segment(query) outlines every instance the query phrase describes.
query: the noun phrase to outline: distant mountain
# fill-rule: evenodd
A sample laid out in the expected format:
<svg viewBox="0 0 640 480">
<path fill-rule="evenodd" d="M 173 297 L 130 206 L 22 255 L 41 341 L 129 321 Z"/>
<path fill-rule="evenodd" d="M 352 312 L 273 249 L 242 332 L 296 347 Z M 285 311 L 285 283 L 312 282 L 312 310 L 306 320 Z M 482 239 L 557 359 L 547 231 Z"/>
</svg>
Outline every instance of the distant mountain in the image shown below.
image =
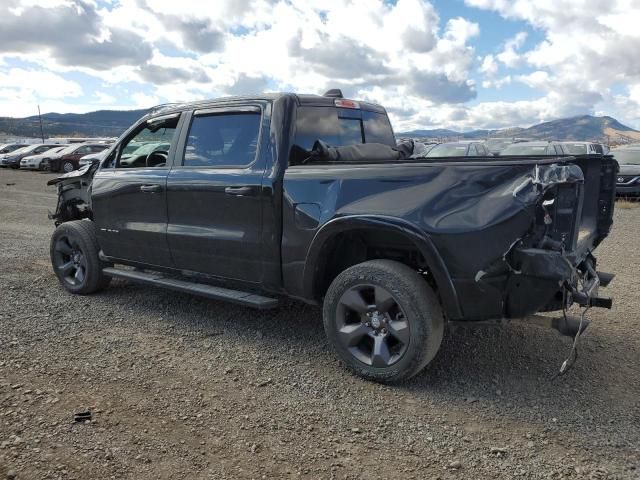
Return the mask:
<svg viewBox="0 0 640 480">
<path fill-rule="evenodd" d="M 43 130 L 45 137 L 54 137 L 58 136 L 67 137 L 77 136 L 82 137 L 116 137 L 141 117 L 146 114 L 148 110 L 130 110 L 126 111 L 112 110 L 102 110 L 83 114 L 66 113 L 68 114 L 50 113 L 42 115 Z M 40 137 L 40 126 L 38 116 L 31 116 L 24 118 L 0 117 L 0 133 L 7 136 Z"/>
<path fill-rule="evenodd" d="M 467 139 L 493 137 L 521 137 L 539 140 L 589 140 L 608 141 L 622 143 L 640 140 L 640 132 L 622 124 L 614 118 L 607 116 L 597 117 L 589 115 L 584 115 L 560 119 L 542 123 L 526 128 L 517 127 L 498 130 L 476 130 L 468 132 L 458 132 L 446 129 L 426 130 L 416 130 L 397 134 L 398 137 L 436 138 L 463 138 Z"/>
<path fill-rule="evenodd" d="M 448 129 L 423 129 L 397 133 L 397 137 L 427 138 L 440 140 L 465 138 L 466 139 L 493 137 L 523 137 L 544 140 L 594 140 L 624 143 L 640 140 L 640 132 L 622 124 L 614 118 L 607 116 L 597 117 L 589 115 L 583 115 L 550 121 L 526 128 L 519 127 L 497 130 L 476 130 L 465 132 L 459 132 Z M 42 115 L 44 133 L 45 137 L 60 136 L 64 137 L 77 136 L 117 137 L 127 128 L 149 110 L 101 110 L 82 114 L 66 113 L 68 114 L 50 113 Z M 0 136 L 40 137 L 40 128 L 37 115 L 24 118 L 0 117 Z"/>
<path fill-rule="evenodd" d="M 602 140 L 622 138 L 626 137 L 635 140 L 640 139 L 640 132 L 622 124 L 614 118 L 607 116 L 597 117 L 589 115 L 584 115 L 568 118 L 555 120 L 538 124 L 523 130 L 517 135 L 539 139 L 562 140 Z"/>
</svg>

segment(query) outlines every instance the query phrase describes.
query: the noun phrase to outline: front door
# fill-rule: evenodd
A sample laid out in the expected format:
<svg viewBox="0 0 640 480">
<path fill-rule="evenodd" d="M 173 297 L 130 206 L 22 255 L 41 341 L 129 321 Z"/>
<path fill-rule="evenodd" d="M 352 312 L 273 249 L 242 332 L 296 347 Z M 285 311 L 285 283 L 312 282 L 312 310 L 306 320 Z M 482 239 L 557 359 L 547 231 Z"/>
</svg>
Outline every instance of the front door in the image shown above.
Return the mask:
<svg viewBox="0 0 640 480">
<path fill-rule="evenodd" d="M 117 147 L 94 177 L 92 188 L 92 207 L 100 246 L 107 256 L 126 261 L 156 266 L 168 267 L 172 266 L 167 240 L 167 178 L 175 150 L 175 140 L 180 114 L 151 119 L 140 126 Z M 137 148 L 126 149 L 132 142 Z"/>
<path fill-rule="evenodd" d="M 261 127 L 261 110 L 259 106 L 246 106 L 213 109 L 194 112 L 187 128 L 186 122 L 175 164 L 169 174 L 167 183 L 168 219 L 168 241 L 176 268 L 208 274 L 218 277 L 249 282 L 260 282 L 262 275 L 262 186 L 265 164 L 259 148 L 261 135 L 266 136 L 266 129 Z"/>
</svg>

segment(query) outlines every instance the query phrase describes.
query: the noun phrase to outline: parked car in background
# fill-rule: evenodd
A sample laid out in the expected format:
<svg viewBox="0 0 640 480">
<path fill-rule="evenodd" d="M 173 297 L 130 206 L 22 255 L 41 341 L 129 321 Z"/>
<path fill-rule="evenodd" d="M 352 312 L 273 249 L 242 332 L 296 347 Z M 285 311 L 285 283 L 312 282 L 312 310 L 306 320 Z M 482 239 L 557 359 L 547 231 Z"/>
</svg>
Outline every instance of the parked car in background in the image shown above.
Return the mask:
<svg viewBox="0 0 640 480">
<path fill-rule="evenodd" d="M 602 144 L 598 144 L 589 142 L 562 142 L 562 147 L 566 154 L 573 155 L 594 155 L 601 154 L 605 153 Z"/>
<path fill-rule="evenodd" d="M 4 155 L 0 159 L 0 167 L 4 167 L 19 168 L 21 161 L 24 157 L 43 153 L 58 146 L 54 144 L 35 144 L 33 145 L 29 145 Z"/>
<path fill-rule="evenodd" d="M 617 161 L 619 165 L 619 171 L 616 180 L 616 194 L 619 196 L 640 197 L 640 145 L 632 145 L 610 150 L 610 153 Z"/>
<path fill-rule="evenodd" d="M 110 144 L 104 143 L 83 143 L 81 144 L 73 144 L 64 149 L 54 156 L 51 157 L 49 163 L 49 169 L 54 172 L 70 172 L 79 168 L 79 159 L 85 155 L 97 153 L 109 148 Z"/>
<path fill-rule="evenodd" d="M 18 149 L 23 148 L 28 145 L 16 143 L 6 143 L 8 144 L 4 144 L 0 145 L 0 155 L 7 154 L 12 152 Z"/>
<path fill-rule="evenodd" d="M 564 150 L 562 144 L 558 142 L 544 141 L 531 141 L 529 142 L 521 142 L 512 144 L 503 149 L 499 154 L 501 156 L 553 156 L 564 155 L 568 154 Z"/>
<path fill-rule="evenodd" d="M 23 158 L 20 162 L 20 169 L 40 170 L 44 170 L 48 169 L 49 161 L 50 157 L 54 155 L 67 147 L 67 145 L 59 145 L 54 148 L 52 148 L 42 153 L 34 155 L 30 155 Z"/>
<path fill-rule="evenodd" d="M 430 149 L 426 155 L 427 158 L 434 157 L 455 157 L 478 156 L 492 156 L 483 141 L 460 141 L 458 142 L 451 142 L 439 144 Z"/>
<path fill-rule="evenodd" d="M 0 167 L 8 167 L 9 163 L 8 158 L 13 155 L 18 154 L 22 151 L 20 150 L 25 150 L 30 145 L 23 145 L 21 147 L 6 153 L 2 154 L 0 154 Z"/>
<path fill-rule="evenodd" d="M 497 155 L 508 146 L 515 143 L 519 143 L 531 141 L 531 139 L 525 138 L 519 138 L 515 137 L 511 138 L 499 137 L 492 138 L 485 139 L 485 145 L 492 155 Z"/>
<path fill-rule="evenodd" d="M 105 158 L 109 150 L 106 149 L 100 152 L 87 155 L 80 158 L 78 162 L 78 168 L 82 168 L 83 166 L 92 164 L 95 162 L 99 162 Z"/>
</svg>

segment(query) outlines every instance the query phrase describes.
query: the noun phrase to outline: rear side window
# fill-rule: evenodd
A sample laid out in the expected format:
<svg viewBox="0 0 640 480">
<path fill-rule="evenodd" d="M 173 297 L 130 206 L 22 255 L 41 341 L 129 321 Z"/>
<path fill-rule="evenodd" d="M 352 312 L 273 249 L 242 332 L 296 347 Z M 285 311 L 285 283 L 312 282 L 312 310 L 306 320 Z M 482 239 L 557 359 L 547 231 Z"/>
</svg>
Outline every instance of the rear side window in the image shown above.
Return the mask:
<svg viewBox="0 0 640 480">
<path fill-rule="evenodd" d="M 247 166 L 255 160 L 256 156 L 261 117 L 259 112 L 244 113 L 230 113 L 194 116 L 189 131 L 185 149 L 183 165 L 194 167 L 242 167 Z"/>
<path fill-rule="evenodd" d="M 352 109 L 332 107 L 303 107 L 297 108 L 296 130 L 291 160 L 292 164 L 300 163 L 306 157 L 305 152 L 311 150 L 316 140 L 321 140 L 332 146 L 341 146 L 365 143 L 380 143 L 395 147 L 396 143 L 387 114 L 357 109 Z"/>
</svg>

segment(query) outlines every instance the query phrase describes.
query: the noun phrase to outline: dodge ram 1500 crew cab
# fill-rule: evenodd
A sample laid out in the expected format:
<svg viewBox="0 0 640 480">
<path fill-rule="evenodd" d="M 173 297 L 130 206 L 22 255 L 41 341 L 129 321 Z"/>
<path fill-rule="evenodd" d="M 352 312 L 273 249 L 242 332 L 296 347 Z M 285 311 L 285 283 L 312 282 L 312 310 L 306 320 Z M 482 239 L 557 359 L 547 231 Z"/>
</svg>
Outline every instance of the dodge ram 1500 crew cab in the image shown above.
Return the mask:
<svg viewBox="0 0 640 480">
<path fill-rule="evenodd" d="M 610 307 L 610 300 L 598 297 L 598 287 L 607 284 L 613 276 L 597 272 L 593 250 L 608 235 L 612 222 L 617 164 L 610 156 L 567 157 L 521 157 L 414 158 L 410 144 L 397 145 L 385 109 L 374 104 L 344 99 L 338 90 L 323 95 L 277 94 L 161 106 L 154 109 L 122 135 L 100 164 L 89 165 L 50 182 L 57 185 L 59 195 L 50 252 L 53 266 L 62 285 L 72 293 L 88 294 L 105 287 L 115 277 L 261 308 L 276 307 L 279 298 L 288 297 L 323 306 L 324 327 L 330 344 L 351 369 L 367 379 L 390 382 L 414 376 L 437 354 L 446 323 L 530 318 L 536 312 L 562 310 L 573 304 Z M 565 320 L 557 329 L 574 334 L 581 328 Z"/>
</svg>

